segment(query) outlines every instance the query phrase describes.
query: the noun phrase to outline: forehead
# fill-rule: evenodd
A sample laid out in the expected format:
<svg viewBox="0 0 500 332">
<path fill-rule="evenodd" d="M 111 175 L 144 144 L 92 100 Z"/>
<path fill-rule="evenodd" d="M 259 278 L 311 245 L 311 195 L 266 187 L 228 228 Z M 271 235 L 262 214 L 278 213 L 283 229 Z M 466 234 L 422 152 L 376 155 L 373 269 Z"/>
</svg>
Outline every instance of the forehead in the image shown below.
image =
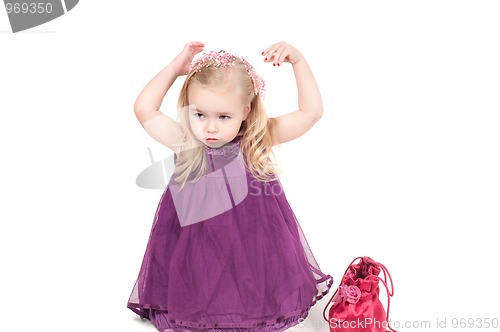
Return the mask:
<svg viewBox="0 0 500 332">
<path fill-rule="evenodd" d="M 188 91 L 188 104 L 197 106 L 195 108 L 208 112 L 235 112 L 239 110 L 243 113 L 244 106 L 240 96 L 235 89 L 230 86 L 218 89 L 209 88 L 198 83 L 190 84 Z"/>
</svg>

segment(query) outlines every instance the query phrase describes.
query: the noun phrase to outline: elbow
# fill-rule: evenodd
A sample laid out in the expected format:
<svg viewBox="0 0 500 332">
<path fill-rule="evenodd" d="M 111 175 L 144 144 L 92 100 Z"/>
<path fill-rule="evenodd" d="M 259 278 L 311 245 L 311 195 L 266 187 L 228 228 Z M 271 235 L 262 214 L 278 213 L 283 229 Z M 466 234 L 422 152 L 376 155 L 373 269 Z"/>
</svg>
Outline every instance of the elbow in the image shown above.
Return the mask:
<svg viewBox="0 0 500 332">
<path fill-rule="evenodd" d="M 155 109 L 155 105 L 149 102 L 143 98 L 138 97 L 135 101 L 133 107 L 135 115 L 136 114 L 140 114 L 149 113 L 153 111 L 155 111 L 158 109 Z"/>
<path fill-rule="evenodd" d="M 143 118 L 145 113 L 143 110 L 136 108 L 134 108 L 134 112 L 135 116 L 139 119 Z"/>
<path fill-rule="evenodd" d="M 134 113 L 137 119 L 141 124 L 145 121 L 146 117 L 145 112 L 140 108 L 138 108 L 134 107 Z"/>
<path fill-rule="evenodd" d="M 146 119 L 152 117 L 153 114 L 156 114 L 156 111 L 149 109 L 143 105 L 136 103 L 134 105 L 134 113 L 141 123 Z"/>
<path fill-rule="evenodd" d="M 138 121 L 142 124 L 149 119 L 152 118 L 151 112 L 148 112 L 143 109 L 145 108 L 134 106 L 134 113 Z"/>
<path fill-rule="evenodd" d="M 315 119 L 316 117 L 316 122 L 320 120 L 322 118 L 323 114 L 323 109 L 322 107 L 318 109 L 317 113 Z"/>
<path fill-rule="evenodd" d="M 159 111 L 154 111 L 146 110 L 143 108 L 134 107 L 134 113 L 137 119 L 143 126 L 146 121 L 147 121 L 157 116 L 162 115 L 162 112 L 158 110 Z"/>
<path fill-rule="evenodd" d="M 302 120 L 309 124 L 311 126 L 318 122 L 321 118 L 323 114 L 323 109 L 321 108 L 317 108 L 313 110 L 311 109 L 307 110 L 299 109 L 302 113 L 303 115 Z"/>
<path fill-rule="evenodd" d="M 133 108 L 134 110 L 134 112 L 137 116 L 137 114 L 144 113 L 144 109 L 143 105 L 141 105 L 137 100 L 134 104 Z"/>
<path fill-rule="evenodd" d="M 315 103 L 303 108 L 299 106 L 299 110 L 301 110 L 313 124 L 320 120 L 322 118 L 323 114 L 323 106 L 321 102 L 317 103 Z"/>
<path fill-rule="evenodd" d="M 322 118 L 323 114 L 323 109 L 324 108 L 320 107 L 313 113 L 312 114 L 311 118 L 314 124 L 315 123 L 317 122 Z"/>
</svg>

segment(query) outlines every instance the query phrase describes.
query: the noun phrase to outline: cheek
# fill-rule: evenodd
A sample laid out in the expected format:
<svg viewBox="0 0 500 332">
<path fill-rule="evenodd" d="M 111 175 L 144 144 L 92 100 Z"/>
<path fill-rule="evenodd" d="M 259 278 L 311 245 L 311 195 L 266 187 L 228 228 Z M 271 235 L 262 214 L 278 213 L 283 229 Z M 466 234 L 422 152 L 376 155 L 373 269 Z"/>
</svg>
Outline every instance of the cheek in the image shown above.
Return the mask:
<svg viewBox="0 0 500 332">
<path fill-rule="evenodd" d="M 242 121 L 233 121 L 232 123 L 227 126 L 226 125 L 226 130 L 227 134 L 232 135 L 234 135 L 238 133 L 241 127 Z"/>
<path fill-rule="evenodd" d="M 195 135 L 198 134 L 202 132 L 202 128 L 200 120 L 195 118 L 194 116 L 190 116 L 189 120 L 191 129 Z"/>
</svg>

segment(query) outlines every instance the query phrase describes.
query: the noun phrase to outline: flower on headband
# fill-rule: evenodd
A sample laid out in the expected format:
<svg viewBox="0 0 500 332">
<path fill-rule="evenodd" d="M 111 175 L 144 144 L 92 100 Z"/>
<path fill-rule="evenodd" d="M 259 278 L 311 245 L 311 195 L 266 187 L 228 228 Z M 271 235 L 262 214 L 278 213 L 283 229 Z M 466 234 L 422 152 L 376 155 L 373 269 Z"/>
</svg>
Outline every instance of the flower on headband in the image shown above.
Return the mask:
<svg viewBox="0 0 500 332">
<path fill-rule="evenodd" d="M 218 52 L 212 51 L 204 54 L 192 62 L 190 67 L 190 71 L 200 71 L 204 68 L 212 66 L 218 68 L 222 68 L 226 69 L 230 68 L 235 64 L 235 60 L 238 59 L 244 64 L 247 73 L 253 82 L 254 90 L 255 95 L 259 95 L 264 98 L 265 86 L 265 82 L 263 78 L 256 72 L 254 67 L 244 58 L 238 55 L 234 55 L 222 50 Z"/>
</svg>

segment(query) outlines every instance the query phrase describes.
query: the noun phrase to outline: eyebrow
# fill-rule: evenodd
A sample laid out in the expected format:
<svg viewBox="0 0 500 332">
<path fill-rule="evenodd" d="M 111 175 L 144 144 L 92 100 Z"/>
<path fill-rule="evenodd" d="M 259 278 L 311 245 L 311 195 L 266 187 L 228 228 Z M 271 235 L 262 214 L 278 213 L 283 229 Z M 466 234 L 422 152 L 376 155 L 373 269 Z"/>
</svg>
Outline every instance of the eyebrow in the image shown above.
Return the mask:
<svg viewBox="0 0 500 332">
<path fill-rule="evenodd" d="M 234 115 L 234 113 L 230 112 L 216 112 L 217 115 Z M 192 109 L 193 112 L 204 113 L 208 113 L 204 111 L 198 108 Z M 209 113 L 211 112 L 207 112 Z"/>
</svg>

